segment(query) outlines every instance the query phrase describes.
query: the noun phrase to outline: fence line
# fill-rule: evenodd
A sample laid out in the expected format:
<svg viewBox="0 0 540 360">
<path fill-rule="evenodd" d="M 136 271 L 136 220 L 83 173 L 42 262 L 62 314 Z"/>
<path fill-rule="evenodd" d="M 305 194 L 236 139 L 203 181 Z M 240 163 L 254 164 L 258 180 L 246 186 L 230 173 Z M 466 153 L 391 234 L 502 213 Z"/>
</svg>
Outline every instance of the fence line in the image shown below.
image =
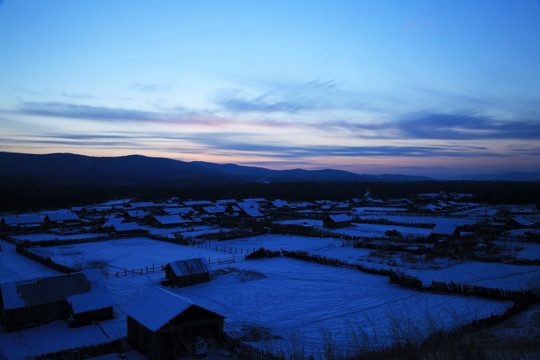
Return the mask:
<svg viewBox="0 0 540 360">
<path fill-rule="evenodd" d="M 108 272 L 102 275 L 107 279 L 112 278 L 126 277 L 130 275 L 139 275 L 150 274 L 158 272 L 165 272 L 165 265 L 158 265 L 152 264 L 151 266 L 147 266 L 139 268 L 130 269 L 124 268 L 124 270 L 113 272 Z M 245 260 L 245 255 L 236 256 L 234 254 L 233 256 L 221 258 L 208 258 L 207 260 L 208 264 L 224 264 L 233 263 Z"/>
</svg>

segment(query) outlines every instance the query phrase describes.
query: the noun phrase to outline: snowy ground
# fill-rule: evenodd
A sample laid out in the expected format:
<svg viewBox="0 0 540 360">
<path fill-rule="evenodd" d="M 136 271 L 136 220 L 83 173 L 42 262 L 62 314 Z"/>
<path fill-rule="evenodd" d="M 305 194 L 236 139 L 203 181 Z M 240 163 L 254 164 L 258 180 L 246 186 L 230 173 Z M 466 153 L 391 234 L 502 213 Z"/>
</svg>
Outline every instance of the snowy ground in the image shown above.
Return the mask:
<svg viewBox="0 0 540 360">
<path fill-rule="evenodd" d="M 227 317 L 225 330 L 236 336 L 248 335 L 257 332 L 280 338 L 274 339 L 263 338 L 251 343 L 263 349 L 290 352 L 294 339 L 310 353 L 320 354 L 324 334 L 330 334 L 343 349 L 351 350 L 352 332 L 364 333 L 373 345 L 381 345 L 393 340 L 400 334 L 423 337 L 428 332 L 450 327 L 475 319 L 503 312 L 510 303 L 459 296 L 437 295 L 409 290 L 388 283 L 387 277 L 366 274 L 356 270 L 320 265 L 287 258 L 273 258 L 243 261 L 225 265 L 211 264 L 212 280 L 208 283 L 171 291 L 189 298 L 198 304 Z M 156 265 L 156 269 L 168 262 L 186 258 L 201 257 L 213 259 L 229 257 L 234 254 L 263 247 L 273 250 L 302 250 L 352 263 L 361 263 L 390 268 L 387 264 L 371 263 L 370 250 L 353 248 L 337 238 L 318 238 L 268 234 L 220 242 L 212 241 L 199 247 L 185 246 L 138 237 L 91 243 L 35 248 L 36 252 L 50 257 L 56 262 L 71 266 L 81 265 L 106 264 L 105 270 L 113 272 Z M 160 286 L 165 273 L 158 271 L 150 274 L 109 277 L 106 281 L 107 288 L 118 304 L 115 308 L 115 319 L 73 330 L 60 321 L 12 333 L 0 333 L 0 347 L 7 358 L 14 359 L 117 339 L 127 335 L 124 308 L 151 287 Z M 443 268 L 436 270 L 414 270 L 404 266 L 403 271 L 422 279 L 428 286 L 431 280 L 464 282 L 486 286 L 516 289 L 525 288 L 540 279 L 540 267 L 507 265 L 494 263 L 465 262 L 443 264 Z M 13 244 L 1 240 L 0 273 L 5 280 L 18 280 L 55 275 L 59 273 L 14 252 Z M 55 341 L 60 333 L 63 341 Z"/>
<path fill-rule="evenodd" d="M 396 230 L 401 233 L 403 237 L 422 238 L 427 238 L 431 233 L 433 229 L 408 226 L 389 225 L 362 223 L 353 223 L 351 227 L 340 228 L 331 230 L 329 230 L 337 234 L 341 234 L 353 236 L 376 237 L 386 238 L 385 232 L 391 230 Z"/>
<path fill-rule="evenodd" d="M 65 235 L 46 233 L 40 233 L 38 234 L 31 234 L 19 235 L 13 236 L 14 239 L 21 240 L 25 240 L 30 242 L 45 241 L 50 241 L 57 240 L 55 241 L 70 240 L 78 240 L 95 238 L 100 237 L 105 237 L 109 235 L 105 233 L 91 233 L 71 234 Z"/>
</svg>

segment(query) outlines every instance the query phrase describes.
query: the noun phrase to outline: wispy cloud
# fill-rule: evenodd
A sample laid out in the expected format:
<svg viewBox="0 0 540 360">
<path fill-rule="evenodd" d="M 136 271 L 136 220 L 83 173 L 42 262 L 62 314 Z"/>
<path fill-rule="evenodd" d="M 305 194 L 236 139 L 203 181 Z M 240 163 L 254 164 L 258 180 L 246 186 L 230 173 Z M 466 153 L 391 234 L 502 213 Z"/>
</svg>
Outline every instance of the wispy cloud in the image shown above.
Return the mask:
<svg viewBox="0 0 540 360">
<path fill-rule="evenodd" d="M 129 86 L 129 89 L 147 93 L 162 93 L 169 92 L 171 88 L 171 86 L 170 85 L 158 84 L 150 84 L 136 83 Z"/>
<path fill-rule="evenodd" d="M 481 116 L 462 114 L 418 113 L 396 123 L 396 126 L 402 136 L 406 138 L 462 140 L 489 139 L 540 139 L 540 124 L 538 121 L 516 120 L 503 121 Z"/>
<path fill-rule="evenodd" d="M 274 83 L 262 82 L 261 87 L 265 90 L 254 90 L 255 95 L 248 95 L 237 89 L 222 89 L 213 97 L 213 102 L 224 110 L 232 112 L 252 112 L 271 113 L 275 112 L 294 113 L 305 111 L 340 109 L 355 109 L 368 107 L 365 101 L 361 101 L 361 94 L 344 89 L 334 80 L 327 81 L 313 80 L 313 81 L 293 83 Z"/>
</svg>

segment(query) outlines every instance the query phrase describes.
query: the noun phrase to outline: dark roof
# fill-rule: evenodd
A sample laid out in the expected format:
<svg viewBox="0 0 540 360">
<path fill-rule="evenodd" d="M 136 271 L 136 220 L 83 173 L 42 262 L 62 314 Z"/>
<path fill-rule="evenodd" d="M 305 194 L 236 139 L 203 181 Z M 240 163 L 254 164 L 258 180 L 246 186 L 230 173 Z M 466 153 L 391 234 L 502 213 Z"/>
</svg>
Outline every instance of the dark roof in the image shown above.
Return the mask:
<svg viewBox="0 0 540 360">
<path fill-rule="evenodd" d="M 169 263 L 168 265 L 176 276 L 184 276 L 208 273 L 209 271 L 206 260 L 202 258 L 193 258 L 195 259 L 182 260 Z"/>
<path fill-rule="evenodd" d="M 8 282 L 0 284 L 2 295 L 3 304 L 5 309 L 13 309 L 53 303 L 63 301 L 69 296 L 87 293 L 104 287 L 102 277 L 99 270 L 88 271 L 66 275 L 29 280 Z"/>
</svg>

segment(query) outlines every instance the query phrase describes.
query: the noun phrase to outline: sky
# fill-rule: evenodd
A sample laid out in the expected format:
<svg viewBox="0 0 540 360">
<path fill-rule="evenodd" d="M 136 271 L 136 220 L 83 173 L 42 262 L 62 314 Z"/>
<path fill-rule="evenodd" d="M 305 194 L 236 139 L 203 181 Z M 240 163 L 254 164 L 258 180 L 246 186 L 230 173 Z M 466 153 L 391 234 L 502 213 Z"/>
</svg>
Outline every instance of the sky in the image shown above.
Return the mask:
<svg viewBox="0 0 540 360">
<path fill-rule="evenodd" d="M 0 0 L 0 151 L 39 153 L 67 152 L 95 156 L 118 156 L 136 154 L 190 161 L 206 161 L 284 169 L 342 169 L 361 174 L 404 174 L 448 178 L 469 177 L 487 174 L 540 171 L 540 0 L 475 0 L 235 1 L 154 1 Z"/>
</svg>

